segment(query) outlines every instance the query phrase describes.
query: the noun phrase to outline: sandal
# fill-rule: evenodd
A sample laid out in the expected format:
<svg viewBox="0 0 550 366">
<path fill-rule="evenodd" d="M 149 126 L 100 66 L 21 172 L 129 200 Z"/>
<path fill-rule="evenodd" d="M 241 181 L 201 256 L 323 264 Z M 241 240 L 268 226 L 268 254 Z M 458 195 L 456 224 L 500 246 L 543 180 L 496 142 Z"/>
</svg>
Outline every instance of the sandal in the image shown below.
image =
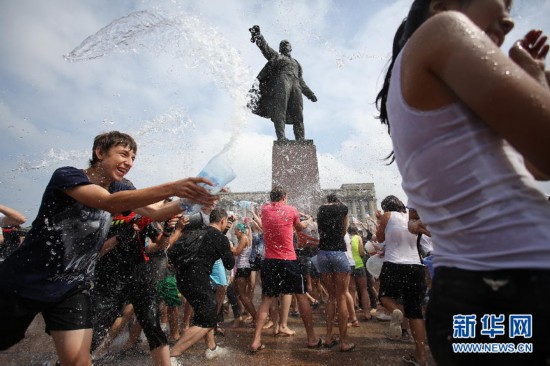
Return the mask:
<svg viewBox="0 0 550 366">
<path fill-rule="evenodd" d="M 349 322 L 350 326 L 351 327 L 360 327 L 360 324 L 358 319 L 353 320 L 350 324 Z"/>
<path fill-rule="evenodd" d="M 265 346 L 262 342 L 259 347 L 255 349 L 249 348 L 248 351 L 249 354 L 256 354 L 261 351 L 265 349 Z"/>
<path fill-rule="evenodd" d="M 318 342 L 316 343 L 318 344 L 313 345 L 309 345 L 308 343 L 307 347 L 309 349 L 319 349 L 323 346 L 323 342 L 322 338 L 319 338 Z"/>
<path fill-rule="evenodd" d="M 337 338 L 332 338 L 330 342 L 328 343 L 323 343 L 323 346 L 327 348 L 331 348 L 339 344 L 339 339 Z"/>
</svg>

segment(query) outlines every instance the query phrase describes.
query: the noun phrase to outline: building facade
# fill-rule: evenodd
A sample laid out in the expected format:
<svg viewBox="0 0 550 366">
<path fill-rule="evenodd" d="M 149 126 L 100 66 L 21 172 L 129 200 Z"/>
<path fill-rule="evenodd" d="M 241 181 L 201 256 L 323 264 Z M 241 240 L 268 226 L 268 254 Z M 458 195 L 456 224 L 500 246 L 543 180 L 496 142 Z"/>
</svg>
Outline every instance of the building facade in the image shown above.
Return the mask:
<svg viewBox="0 0 550 366">
<path fill-rule="evenodd" d="M 349 208 L 349 215 L 352 221 L 358 221 L 363 223 L 372 222 L 375 217 L 377 209 L 377 204 L 374 183 L 359 183 L 355 184 L 342 184 L 339 189 L 323 189 L 323 198 L 332 193 L 336 194 L 339 198 Z M 252 207 L 259 207 L 263 204 L 269 201 L 269 192 L 228 192 L 224 193 L 220 193 L 220 199 L 219 206 L 240 216 L 249 216 L 246 211 Z M 316 212 L 310 212 L 313 216 L 315 216 Z M 287 203 L 292 204 L 292 202 Z"/>
</svg>

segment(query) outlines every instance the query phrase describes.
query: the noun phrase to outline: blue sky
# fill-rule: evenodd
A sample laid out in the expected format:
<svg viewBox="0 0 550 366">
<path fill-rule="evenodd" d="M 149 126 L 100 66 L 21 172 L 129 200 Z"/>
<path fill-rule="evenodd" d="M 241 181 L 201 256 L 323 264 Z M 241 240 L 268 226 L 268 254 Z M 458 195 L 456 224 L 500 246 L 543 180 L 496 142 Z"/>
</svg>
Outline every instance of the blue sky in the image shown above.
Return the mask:
<svg viewBox="0 0 550 366">
<path fill-rule="evenodd" d="M 30 220 L 34 219 L 44 188 L 54 168 L 67 165 L 86 167 L 93 136 L 114 129 L 132 134 L 140 145 L 136 164 L 128 176 L 139 188 L 197 174 L 208 159 L 228 144 L 228 156 L 238 176 L 230 186 L 233 191 L 269 190 L 271 182 L 271 150 L 274 133 L 271 122 L 242 110 L 243 97 L 266 60 L 250 40 L 248 28 L 258 23 L 269 43 L 276 48 L 281 39 L 289 39 L 293 46 L 293 55 L 302 65 L 306 82 L 319 98 L 317 104 L 304 99 L 306 138 L 313 139 L 317 148 L 322 188 L 337 188 L 343 183 L 375 182 L 378 201 L 391 193 L 405 200 L 396 166 L 385 166 L 383 159 L 392 149 L 385 129 L 375 118 L 374 98 L 381 84 L 395 29 L 408 10 L 411 1 L 354 0 L 350 1 L 251 1 L 105 0 L 52 0 L 48 1 L 4 0 L 0 3 L 0 165 L 2 172 L 0 202 L 23 211 Z M 133 29 L 144 17 L 164 20 L 163 25 L 158 24 L 115 48 L 109 47 L 108 40 L 121 39 L 120 29 L 96 37 L 93 47 L 78 54 L 82 60 L 67 61 L 65 57 L 85 40 L 113 22 L 137 11 L 146 11 L 131 18 L 125 29 Z M 503 48 L 508 49 L 511 43 L 533 26 L 550 31 L 550 1 L 546 0 L 516 1 L 514 15 L 516 26 Z M 98 50 L 104 51 L 101 57 L 86 60 Z M 550 185 L 541 188 L 550 194 Z"/>
</svg>

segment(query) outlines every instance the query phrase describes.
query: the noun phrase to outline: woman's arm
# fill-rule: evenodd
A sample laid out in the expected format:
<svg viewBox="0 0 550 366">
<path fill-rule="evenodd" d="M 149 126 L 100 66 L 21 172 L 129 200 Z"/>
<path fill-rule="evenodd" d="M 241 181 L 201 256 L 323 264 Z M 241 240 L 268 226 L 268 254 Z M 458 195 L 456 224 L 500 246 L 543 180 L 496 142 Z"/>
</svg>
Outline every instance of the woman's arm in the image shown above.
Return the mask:
<svg viewBox="0 0 550 366">
<path fill-rule="evenodd" d="M 172 245 L 182 236 L 186 226 L 189 224 L 189 218 L 185 216 L 181 216 L 183 217 L 180 217 L 172 234 L 169 238 L 168 248 Z"/>
<path fill-rule="evenodd" d="M 164 233 L 154 240 L 150 240 L 152 241 L 146 246 L 144 250 L 148 254 L 166 250 L 169 246 L 171 242 L 170 239 L 170 235 L 164 235 Z"/>
<path fill-rule="evenodd" d="M 262 223 L 261 219 L 257 213 L 256 214 L 255 209 L 253 209 L 249 211 L 252 213 L 254 222 L 258 225 L 259 229 L 262 230 Z"/>
<path fill-rule="evenodd" d="M 248 247 L 249 242 L 248 237 L 247 235 L 243 233 L 240 238 L 239 241 L 238 245 L 236 248 L 232 248 L 232 253 L 233 251 L 234 256 L 236 256 L 240 255 L 245 248 Z"/>
<path fill-rule="evenodd" d="M 408 218 L 408 230 L 413 234 L 423 234 L 428 236 L 431 237 L 431 233 L 420 219 L 419 215 L 415 209 L 409 209 Z"/>
<path fill-rule="evenodd" d="M 499 49 L 482 30 L 463 14 L 457 12 L 447 11 L 430 18 L 417 31 L 411 39 L 412 43 L 404 50 L 416 53 L 416 62 L 419 62 L 420 69 L 432 74 L 442 82 L 483 121 L 519 151 L 530 162 L 544 174 L 550 174 L 550 161 L 548 151 L 548 141 L 550 141 L 550 91 L 544 79 L 529 74 L 503 53 Z"/>
<path fill-rule="evenodd" d="M 385 241 L 385 229 L 389 220 L 391 216 L 391 212 L 386 212 L 383 214 L 379 214 L 381 213 L 377 212 L 377 217 L 379 222 L 377 227 L 376 234 L 377 239 L 380 243 Z"/>
<path fill-rule="evenodd" d="M 26 222 L 26 218 L 23 214 L 16 210 L 6 206 L 2 205 L 0 205 L 0 213 L 4 214 L 5 216 L 2 223 L 3 226 L 21 225 Z"/>
<path fill-rule="evenodd" d="M 364 257 L 365 255 L 364 247 L 362 238 L 358 234 L 359 242 L 359 253 L 360 257 Z"/>
<path fill-rule="evenodd" d="M 343 227 L 343 231 L 342 235 L 345 236 L 347 232 L 349 224 L 349 214 L 345 214 L 347 215 L 344 218 Z"/>
</svg>

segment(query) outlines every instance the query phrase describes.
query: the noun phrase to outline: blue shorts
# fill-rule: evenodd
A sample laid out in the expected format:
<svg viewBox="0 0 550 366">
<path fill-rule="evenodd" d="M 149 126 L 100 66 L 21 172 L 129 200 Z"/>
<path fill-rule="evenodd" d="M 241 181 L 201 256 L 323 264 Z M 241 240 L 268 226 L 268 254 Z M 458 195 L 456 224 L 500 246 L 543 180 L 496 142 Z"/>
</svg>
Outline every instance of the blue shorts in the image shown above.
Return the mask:
<svg viewBox="0 0 550 366">
<path fill-rule="evenodd" d="M 320 250 L 317 255 L 317 260 L 318 268 L 317 268 L 320 273 L 350 273 L 350 264 L 345 251 L 328 251 Z"/>
</svg>

